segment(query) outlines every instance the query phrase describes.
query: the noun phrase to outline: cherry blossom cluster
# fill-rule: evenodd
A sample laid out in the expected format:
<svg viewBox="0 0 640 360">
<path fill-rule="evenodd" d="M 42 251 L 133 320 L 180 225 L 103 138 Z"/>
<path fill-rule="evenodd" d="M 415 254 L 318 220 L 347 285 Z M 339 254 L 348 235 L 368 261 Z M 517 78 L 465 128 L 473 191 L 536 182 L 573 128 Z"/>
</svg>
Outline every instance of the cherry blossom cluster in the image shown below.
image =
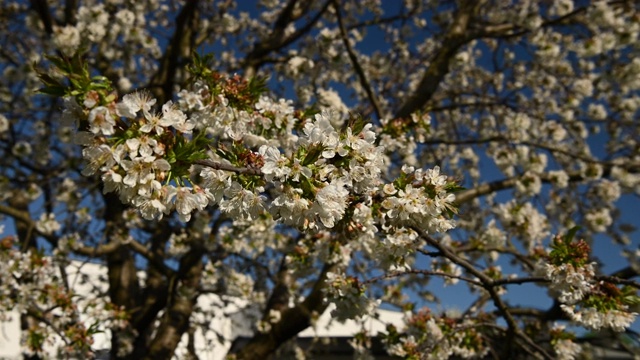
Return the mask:
<svg viewBox="0 0 640 360">
<path fill-rule="evenodd" d="M 444 315 L 436 316 L 428 310 L 421 310 L 408 319 L 407 328 L 400 332 L 392 325 L 388 326 L 388 332 L 385 336 L 384 342 L 389 354 L 401 357 L 405 359 L 446 359 L 452 356 L 463 358 L 481 358 L 488 353 L 487 341 L 478 329 L 480 325 L 476 323 L 477 319 L 469 319 Z"/>
<path fill-rule="evenodd" d="M 604 328 L 609 328 L 615 331 L 621 332 L 628 328 L 636 319 L 637 313 L 629 311 L 629 304 L 626 300 L 627 292 L 618 288 L 613 284 L 602 281 L 597 283 L 589 294 L 577 304 L 572 305 L 562 304 L 561 307 L 569 316 L 573 321 L 587 328 L 598 330 Z"/>
<path fill-rule="evenodd" d="M 625 288 L 621 289 L 613 283 L 596 279 L 595 268 L 595 263 L 589 261 L 590 246 L 583 240 L 572 242 L 569 236 L 562 237 L 556 236 L 552 244 L 552 250 L 546 258 L 537 264 L 536 272 L 550 281 L 549 290 L 562 303 L 561 307 L 573 321 L 585 327 L 597 330 L 604 328 L 610 328 L 616 331 L 622 331 L 633 323 L 637 314 L 629 311 L 628 296 L 631 289 Z"/>
<path fill-rule="evenodd" d="M 336 308 L 330 314 L 339 321 L 343 322 L 349 319 L 356 319 L 373 313 L 379 302 L 368 298 L 366 294 L 366 287 L 357 278 L 340 273 L 328 272 L 326 281 L 328 286 L 324 289 L 327 300 L 336 304 Z"/>
<path fill-rule="evenodd" d="M 556 236 L 553 241 L 552 246 L 552 250 L 548 257 L 548 261 L 540 261 L 537 265 L 536 272 L 552 282 L 550 283 L 549 290 L 557 295 L 558 299 L 563 303 L 572 305 L 583 299 L 592 289 L 592 284 L 595 274 L 594 263 L 589 263 L 589 245 L 583 240 L 576 242 L 566 242 L 561 236 Z"/>
<path fill-rule="evenodd" d="M 55 263 L 53 258 L 32 251 L 22 252 L 15 247 L 15 237 L 7 236 L 0 240 L 0 319 L 7 322 L 11 312 L 19 314 L 28 314 L 31 318 L 28 328 L 22 334 L 22 341 L 30 354 L 44 355 L 52 351 L 81 358 L 92 358 L 93 334 L 112 328 L 126 329 L 128 325 L 128 314 L 107 301 L 99 301 L 86 299 L 69 289 Z M 0 234 L 4 230 L 0 226 Z"/>
<path fill-rule="evenodd" d="M 551 338 L 551 344 L 556 354 L 558 360 L 572 360 L 576 358 L 580 354 L 582 350 L 581 346 L 577 343 L 573 341 L 575 339 L 575 335 L 571 333 L 566 331 L 564 326 L 556 324 L 550 331 Z"/>
<path fill-rule="evenodd" d="M 150 32 L 151 25 L 161 25 L 144 14 L 152 14 L 160 19 L 166 18 L 166 13 L 171 10 L 156 0 L 151 0 L 142 2 L 132 2 L 123 7 L 121 1 L 86 1 L 78 7 L 75 21 L 53 26 L 52 45 L 67 56 L 71 56 L 79 51 L 84 51 L 93 47 L 99 47 L 101 55 L 110 60 L 123 59 L 122 63 L 113 68 L 118 72 L 123 73 L 121 66 L 125 68 L 131 65 L 134 57 L 131 50 L 151 58 L 157 58 L 161 53 L 161 48 L 157 38 L 153 37 Z M 128 77 L 120 76 L 117 86 L 123 90 L 129 90 L 133 84 Z M 36 19 L 30 17 L 26 19 L 37 29 L 38 27 Z"/>
<path fill-rule="evenodd" d="M 169 101 L 156 110 L 156 99 L 148 92 L 141 91 L 125 95 L 120 99 L 105 79 L 89 80 L 94 90 L 76 89 L 65 98 L 64 123 L 77 131 L 74 138 L 84 146 L 82 153 L 86 164 L 82 175 L 100 177 L 104 184 L 104 193 L 115 192 L 122 202 L 130 204 L 147 220 L 159 219 L 175 212 L 182 221 L 189 221 L 196 212 L 196 219 L 206 218 L 206 208 L 212 206 L 233 220 L 233 226 L 220 228 L 220 236 L 233 232 L 233 238 L 246 239 L 253 244 L 238 240 L 224 246 L 233 251 L 242 252 L 273 245 L 269 242 L 254 243 L 265 236 L 252 234 L 259 228 L 261 233 L 279 223 L 315 235 L 301 239 L 293 256 L 286 257 L 290 267 L 299 274 L 309 271 L 308 263 L 316 257 L 337 266 L 326 277 L 324 292 L 327 301 L 337 304 L 332 316 L 341 321 L 371 314 L 380 302 L 368 299 L 363 283 L 346 272 L 352 253 L 360 252 L 369 257 L 382 259 L 385 268 L 395 270 L 410 269 L 410 257 L 424 242 L 419 239 L 414 227 L 430 233 L 444 232 L 454 227 L 456 182 L 441 174 L 439 167 L 426 170 L 404 165 L 395 179 L 385 184 L 384 178 L 390 174 L 385 149 L 378 142 L 379 130 L 359 116 L 345 116 L 329 109 L 318 112 L 297 111 L 285 100 L 272 100 L 258 89 L 260 84 L 234 76 L 228 77 L 200 68 L 192 87 L 180 91 L 176 102 Z M 252 278 L 218 263 L 211 274 L 229 286 L 227 294 L 255 299 Z M 169 238 L 169 253 L 175 256 L 183 255 L 190 248 L 179 234 Z M 279 318 L 279 312 L 273 312 L 257 323 L 257 330 L 267 332 Z M 48 84 L 59 89 L 61 84 L 52 79 Z M 345 238 L 330 236 L 331 232 L 344 234 Z"/>
<path fill-rule="evenodd" d="M 83 155 L 87 164 L 82 173 L 87 176 L 98 175 L 103 179 L 105 192 L 116 192 L 122 201 L 133 205 L 145 219 L 159 219 L 175 210 L 181 220 L 189 221 L 192 213 L 214 205 L 234 219 L 252 221 L 267 213 L 280 222 L 297 228 L 317 231 L 334 228 L 345 218 L 367 215 L 358 222 L 364 225 L 376 216 L 392 234 L 405 225 L 417 225 L 431 233 L 447 231 L 455 226 L 449 215 L 454 213 L 453 183 L 436 168 L 427 170 L 404 167 L 395 182 L 384 185 L 381 175 L 386 171 L 384 150 L 377 142 L 376 128 L 357 115 L 345 118 L 337 112 L 328 110 L 306 116 L 295 111 L 286 100 L 273 101 L 262 93 L 258 81 L 247 81 L 237 76 L 229 77 L 201 68 L 193 71 L 200 75 L 192 90 L 184 89 L 179 92 L 177 102 L 167 101 L 159 112 L 155 110 L 156 100 L 145 91 L 128 94 L 119 99 L 106 80 L 101 79 L 100 90 L 78 91 L 65 99 L 64 122 L 79 128 L 76 138 L 84 144 Z M 382 206 L 376 214 L 369 209 L 373 201 L 380 201 Z M 373 235 L 377 227 L 373 225 L 357 228 Z"/>
<path fill-rule="evenodd" d="M 99 172 L 104 182 L 104 192 L 116 191 L 122 200 L 132 204 L 138 208 L 145 219 L 159 218 L 175 208 L 183 220 L 189 220 L 191 211 L 205 208 L 212 195 L 197 188 L 164 184 L 165 180 L 171 177 L 172 166 L 169 161 L 176 162 L 175 152 L 183 150 L 181 137 L 192 132 L 195 124 L 170 102 L 163 105 L 161 113 L 154 113 L 151 109 L 155 102 L 148 93 L 141 92 L 125 95 L 120 102 L 93 107 L 85 101 L 85 110 L 88 110 L 87 122 L 89 132 L 95 136 L 82 151 L 87 164 L 82 174 L 89 176 Z M 78 113 L 72 98 L 67 101 L 66 113 Z M 174 131 L 178 138 L 178 143 L 173 143 L 166 137 L 174 137 Z"/>
<path fill-rule="evenodd" d="M 41 354 L 45 346 L 51 345 L 56 331 L 73 333 L 78 341 L 74 343 L 69 343 L 69 348 L 84 354 L 90 350 L 91 339 L 89 334 L 82 324 L 77 322 L 79 314 L 72 300 L 72 293 L 65 289 L 62 283 L 52 275 L 57 272 L 52 262 L 37 254 L 29 252 L 22 253 L 13 248 L 14 237 L 4 237 L 0 245 L 0 253 L 2 294 L 1 298 L 3 311 L 2 318 L 7 317 L 5 310 L 17 310 L 21 313 L 31 312 L 37 314 L 41 321 L 33 325 L 23 335 L 23 340 L 29 350 L 36 354 Z M 34 302 L 33 292 L 41 295 L 34 299 L 40 299 L 42 303 Z"/>
</svg>

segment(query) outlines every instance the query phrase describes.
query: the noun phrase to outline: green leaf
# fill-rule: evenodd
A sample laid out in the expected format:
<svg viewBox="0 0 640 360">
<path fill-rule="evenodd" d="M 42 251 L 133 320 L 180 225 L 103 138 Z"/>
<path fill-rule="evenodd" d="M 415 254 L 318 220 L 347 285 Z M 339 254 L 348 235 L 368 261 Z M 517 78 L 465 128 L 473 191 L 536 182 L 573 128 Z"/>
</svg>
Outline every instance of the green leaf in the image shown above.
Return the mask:
<svg viewBox="0 0 640 360">
<path fill-rule="evenodd" d="M 215 152 L 217 154 L 221 157 L 227 160 L 231 161 L 231 153 L 226 150 L 227 149 L 223 147 L 219 147 L 217 148 L 212 148 Z"/>
<path fill-rule="evenodd" d="M 64 97 L 66 94 L 66 90 L 61 87 L 57 87 L 51 86 L 49 87 L 45 87 L 38 89 L 38 93 L 54 96 L 59 97 Z"/>
<path fill-rule="evenodd" d="M 324 150 L 324 146 L 320 144 L 312 144 L 308 149 L 308 151 L 305 157 L 302 162 L 302 166 L 307 166 L 313 164 L 317 161 Z"/>
<path fill-rule="evenodd" d="M 625 305 L 639 305 L 640 303 L 640 297 L 639 297 L 636 295 L 627 295 L 623 297 L 622 300 Z"/>
<path fill-rule="evenodd" d="M 255 77 L 250 79 L 249 81 L 249 85 L 248 87 L 251 94 L 253 95 L 254 101 L 258 100 L 260 95 L 267 91 L 267 82 L 268 78 L 265 76 L 261 76 L 263 77 Z"/>
<path fill-rule="evenodd" d="M 364 126 L 368 123 L 361 115 L 357 114 L 350 114 L 349 118 L 347 122 L 347 126 L 352 129 L 352 133 L 355 135 L 360 134 L 364 128 Z"/>
<path fill-rule="evenodd" d="M 50 55 L 46 55 L 45 58 L 51 62 L 54 66 L 60 70 L 66 75 L 70 74 L 72 69 L 68 61 L 62 57 Z"/>
<path fill-rule="evenodd" d="M 570 243 L 573 239 L 580 228 L 580 226 L 575 226 L 571 228 L 564 237 L 564 240 L 568 243 Z"/>
<path fill-rule="evenodd" d="M 466 188 L 462 186 L 461 187 L 458 183 L 452 182 L 451 183 L 447 183 L 444 188 L 449 193 L 453 193 L 461 191 L 466 190 Z"/>
</svg>

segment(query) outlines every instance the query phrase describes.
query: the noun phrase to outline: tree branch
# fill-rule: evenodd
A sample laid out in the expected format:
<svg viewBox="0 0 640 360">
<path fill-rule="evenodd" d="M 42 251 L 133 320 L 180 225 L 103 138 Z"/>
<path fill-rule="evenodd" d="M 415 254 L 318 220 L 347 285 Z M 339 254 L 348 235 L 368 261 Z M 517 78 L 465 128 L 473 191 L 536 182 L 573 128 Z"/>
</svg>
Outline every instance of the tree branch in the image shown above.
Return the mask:
<svg viewBox="0 0 640 360">
<path fill-rule="evenodd" d="M 450 260 L 463 268 L 468 272 L 478 278 L 483 285 L 482 286 L 490 295 L 496 307 L 507 323 L 509 330 L 508 337 L 517 336 L 523 340 L 525 344 L 536 351 L 545 358 L 550 360 L 553 359 L 544 349 L 537 344 L 526 334 L 520 330 L 515 320 L 509 311 L 508 307 L 504 302 L 496 290 L 496 285 L 495 281 L 478 269 L 472 264 L 466 260 L 460 257 L 447 247 L 426 233 L 421 229 L 417 227 L 412 227 L 428 244 L 434 247 Z M 507 353 L 511 353 L 511 349 L 507 349 Z"/>
<path fill-rule="evenodd" d="M 470 22 L 478 10 L 486 1 L 481 1 L 467 0 L 462 2 L 448 31 L 442 40 L 440 48 L 422 78 L 414 93 L 406 101 L 395 114 L 393 118 L 406 118 L 416 111 L 420 110 L 434 95 L 439 85 L 449 71 L 449 63 L 460 47 L 477 37 L 476 33 L 470 31 Z"/>
<path fill-rule="evenodd" d="M 243 347 L 236 355 L 236 360 L 259 359 L 263 359 L 267 357 L 271 354 L 283 343 L 308 327 L 311 323 L 311 319 L 314 314 L 321 315 L 326 309 L 328 304 L 324 302 L 324 288 L 327 274 L 335 268 L 336 264 L 326 264 L 315 283 L 313 288 L 305 300 L 291 308 L 282 311 L 280 321 L 274 324 L 269 332 L 265 333 L 256 333 L 246 346 Z"/>
<path fill-rule="evenodd" d="M 185 1 L 185 4 L 176 18 L 175 32 L 160 62 L 159 69 L 152 78 L 148 87 L 152 90 L 159 103 L 162 104 L 169 100 L 173 91 L 176 73 L 178 69 L 178 62 L 182 49 L 183 45 L 187 44 L 190 36 L 189 25 L 195 18 L 196 11 L 198 6 L 198 0 Z"/>
<path fill-rule="evenodd" d="M 142 358 L 146 360 L 168 360 L 172 358 L 175 350 L 183 335 L 189 329 L 189 320 L 194 309 L 198 296 L 198 287 L 202 275 L 203 265 L 202 261 L 203 253 L 202 249 L 194 247 L 180 260 L 179 272 L 169 281 L 169 293 L 168 306 L 163 316 L 160 320 L 160 324 L 155 335 L 148 348 L 148 353 Z"/>
<path fill-rule="evenodd" d="M 350 60 L 359 80 L 361 85 L 365 91 L 367 97 L 373 108 L 376 115 L 379 120 L 383 119 L 383 115 L 382 110 L 372 87 L 368 80 L 366 75 L 358 60 L 357 56 L 350 43 L 343 21 L 341 12 L 338 4 L 336 0 L 332 0 L 336 15 L 342 40 Z"/>
<path fill-rule="evenodd" d="M 78 3 L 77 5 L 78 0 L 66 0 L 65 4 L 64 13 L 65 22 L 66 24 L 75 25 L 77 21 L 76 17 L 77 7 Z"/>
<path fill-rule="evenodd" d="M 438 276 L 455 279 L 461 280 L 474 285 L 481 287 L 484 285 L 479 281 L 466 277 L 452 274 L 440 271 L 435 271 L 416 269 L 411 269 L 409 270 L 399 271 L 395 271 L 363 281 L 363 284 L 367 284 L 374 283 L 379 281 L 398 277 L 411 274 L 415 275 Z"/>
<path fill-rule="evenodd" d="M 38 15 L 43 24 L 46 34 L 51 35 L 53 32 L 53 20 L 50 13 L 48 5 L 46 0 L 30 0 L 31 7 Z"/>
<path fill-rule="evenodd" d="M 123 247 L 129 247 L 137 253 L 141 255 L 146 259 L 154 264 L 163 274 L 168 275 L 172 273 L 172 270 L 150 252 L 148 248 L 141 243 L 133 239 L 128 239 L 124 242 L 120 241 L 114 241 L 93 247 L 91 246 L 77 245 L 72 247 L 71 251 L 76 254 L 93 258 L 109 255 Z M 49 243 L 54 246 L 58 245 L 59 238 L 53 235 L 43 233 L 36 229 L 35 222 L 27 211 L 21 211 L 12 207 L 0 204 L 0 213 L 7 215 L 13 218 L 18 222 L 24 224 L 26 228 L 31 229 L 33 235 L 41 236 Z"/>
<path fill-rule="evenodd" d="M 305 14 L 294 14 L 295 5 L 299 0 L 290 0 L 274 24 L 273 32 L 263 41 L 255 44 L 253 48 L 246 56 L 242 64 L 246 78 L 250 78 L 254 76 L 261 65 L 265 63 L 265 57 L 272 52 L 285 47 L 291 44 L 310 31 L 328 8 L 332 0 L 327 0 L 315 16 L 307 23 L 288 37 L 283 36 L 288 24 Z M 308 5 L 313 3 L 309 1 Z"/>
<path fill-rule="evenodd" d="M 515 186 L 519 177 L 517 176 L 478 185 L 477 187 L 470 189 L 461 191 L 455 194 L 457 203 L 461 204 L 469 202 L 478 197 L 489 194 L 493 192 L 503 190 Z M 619 166 L 626 169 L 631 172 L 636 173 L 639 169 L 634 168 L 639 165 L 633 163 L 625 165 L 614 165 L 611 162 L 607 163 L 599 162 L 594 160 L 590 162 L 598 163 L 603 166 L 602 178 L 610 177 L 613 166 Z M 587 179 L 587 177 L 583 176 L 579 171 L 568 173 L 568 181 L 571 183 L 581 182 Z M 554 181 L 552 177 L 547 174 L 537 174 L 543 183 L 551 183 Z"/>
<path fill-rule="evenodd" d="M 132 327 L 139 333 L 133 344 L 134 348 L 130 358 L 142 358 L 148 350 L 148 344 L 156 326 L 155 322 L 158 314 L 167 305 L 168 291 L 168 279 L 176 275 L 174 272 L 168 273 L 163 272 L 161 268 L 150 262 L 147 271 L 147 278 L 145 282 L 145 287 L 142 293 L 142 300 L 139 308 L 132 311 L 131 318 Z M 153 237 L 150 239 L 151 247 L 150 251 L 154 254 L 154 258 L 163 259 L 165 254 L 165 248 L 171 233 L 166 220 L 161 223 Z"/>
<path fill-rule="evenodd" d="M 241 167 L 237 167 L 230 164 L 227 164 L 204 159 L 206 160 L 195 160 L 194 163 L 200 165 L 212 168 L 216 170 L 221 170 L 234 172 L 240 174 L 253 175 L 262 176 L 263 175 L 260 169 L 255 168 Z"/>
<path fill-rule="evenodd" d="M 620 284 L 629 286 L 633 287 L 637 289 L 640 289 L 640 284 L 639 282 L 627 279 L 623 279 L 618 277 L 613 276 L 597 275 L 593 278 L 600 281 L 605 281 L 616 284 Z"/>
<path fill-rule="evenodd" d="M 459 204 L 463 204 L 469 202 L 478 197 L 492 193 L 501 190 L 513 187 L 516 183 L 518 178 L 516 177 L 499 180 L 479 185 L 474 188 L 462 191 L 455 193 L 456 203 Z"/>
</svg>

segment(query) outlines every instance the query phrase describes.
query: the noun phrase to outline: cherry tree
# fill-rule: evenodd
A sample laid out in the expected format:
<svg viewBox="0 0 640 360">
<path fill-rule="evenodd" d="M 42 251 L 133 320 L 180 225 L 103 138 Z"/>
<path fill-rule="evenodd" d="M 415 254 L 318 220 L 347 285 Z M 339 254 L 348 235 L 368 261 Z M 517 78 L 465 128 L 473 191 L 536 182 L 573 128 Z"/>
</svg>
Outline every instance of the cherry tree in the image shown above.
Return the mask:
<svg viewBox="0 0 640 360">
<path fill-rule="evenodd" d="M 34 359 L 48 356 L 45 349 L 55 343 L 60 353 L 87 359 L 95 355 L 92 336 L 103 331 L 110 335 L 112 359 L 198 358 L 192 335 L 209 324 L 210 310 L 198 306 L 198 299 L 211 293 L 228 302 L 246 301 L 258 311 L 248 341 L 228 354 L 231 359 L 263 358 L 276 352 L 328 310 L 336 321 L 374 316 L 378 308 L 394 308 L 407 314 L 405 327 L 389 326 L 381 338 L 388 354 L 414 359 L 542 357 L 573 360 L 583 349 L 575 340 L 578 329 L 624 331 L 634 323 L 640 265 L 635 229 L 628 221 L 640 195 L 640 58 L 639 54 L 640 6 L 633 0 L 599 1 L 420 0 L 229 1 L 93 0 L 56 2 L 3 1 L 0 5 L 0 96 L 0 143 L 2 238 L 0 242 L 0 319 L 13 311 L 22 315 L 24 353 Z M 75 290 L 67 267 L 82 262 L 102 263 L 108 271 L 102 285 L 82 293 Z M 509 291 L 524 284 L 536 284 L 550 305 L 533 307 L 512 301 Z M 465 287 L 470 301 L 456 312 L 442 311 L 438 303 L 444 286 Z M 603 270 L 602 254 L 591 251 L 595 241 L 608 243 L 608 251 L 625 262 L 614 272 Z M 365 358 L 371 342 L 365 328 L 351 343 L 356 353 Z"/>
</svg>

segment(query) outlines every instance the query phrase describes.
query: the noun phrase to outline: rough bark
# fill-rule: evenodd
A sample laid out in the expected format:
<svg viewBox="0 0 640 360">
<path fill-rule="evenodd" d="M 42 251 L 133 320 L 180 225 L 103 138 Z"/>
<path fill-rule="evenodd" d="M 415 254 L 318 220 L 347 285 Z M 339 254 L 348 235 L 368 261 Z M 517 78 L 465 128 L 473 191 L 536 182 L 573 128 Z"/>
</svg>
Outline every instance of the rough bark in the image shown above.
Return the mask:
<svg viewBox="0 0 640 360">
<path fill-rule="evenodd" d="M 139 298 L 139 286 L 134 254 L 128 248 L 121 246 L 106 256 L 109 288 L 108 292 L 112 303 L 119 307 L 123 307 L 129 311 L 137 307 Z M 123 225 L 123 219 L 121 215 L 124 209 L 124 205 L 118 199 L 117 195 L 111 193 L 104 196 L 105 204 L 105 210 L 104 214 L 105 224 L 105 235 L 109 242 L 119 242 L 122 235 L 122 230 L 126 229 Z M 117 355 L 120 345 L 119 339 L 120 333 L 116 329 L 112 333 L 111 347 L 112 345 L 112 358 L 117 359 Z"/>
<path fill-rule="evenodd" d="M 416 111 L 421 110 L 433 96 L 436 92 L 440 84 L 449 71 L 449 64 L 455 55 L 459 48 L 473 39 L 478 36 L 469 29 L 473 19 L 479 8 L 486 1 L 464 1 L 456 13 L 452 23 L 441 42 L 442 44 L 412 95 L 403 103 L 395 114 L 394 118 L 406 118 Z"/>
<path fill-rule="evenodd" d="M 312 2 L 308 1 L 295 12 L 298 0 L 290 0 L 284 8 L 275 22 L 272 30 L 269 36 L 263 41 L 255 44 L 252 50 L 248 53 L 243 62 L 244 75 L 247 79 L 254 77 L 259 67 L 266 63 L 269 55 L 273 52 L 282 49 L 296 41 L 311 30 L 312 28 L 327 10 L 332 0 L 326 1 L 320 10 L 315 14 L 311 20 L 288 37 L 283 36 L 288 25 L 305 15 L 308 11 Z"/>
<path fill-rule="evenodd" d="M 160 325 L 155 336 L 151 342 L 147 353 L 142 359 L 154 360 L 171 359 L 175 350 L 183 335 L 189 328 L 189 320 L 197 302 L 198 288 L 202 274 L 203 268 L 202 259 L 203 251 L 198 248 L 192 248 L 181 260 L 178 272 L 169 282 L 169 296 L 167 309 L 160 320 Z"/>
<path fill-rule="evenodd" d="M 198 0 L 187 1 L 176 18 L 175 23 L 176 30 L 160 62 L 160 67 L 149 83 L 148 87 L 154 94 L 159 104 L 162 104 L 171 99 L 174 89 L 176 73 L 178 69 L 181 55 L 185 52 L 188 54 L 192 51 L 189 46 L 191 37 L 194 30 L 198 5 Z M 187 47 L 186 51 L 183 47 Z"/>
<path fill-rule="evenodd" d="M 325 287 L 326 274 L 334 268 L 334 265 L 326 265 L 316 281 L 312 290 L 306 299 L 302 302 L 293 307 L 282 311 L 280 321 L 272 325 L 271 331 L 264 333 L 256 333 L 252 339 L 241 349 L 235 355 L 237 360 L 264 359 L 271 355 L 284 343 L 311 325 L 311 319 L 313 315 L 321 315 L 326 309 L 328 304 L 324 300 L 323 288 Z"/>
<path fill-rule="evenodd" d="M 149 262 L 145 284 L 145 288 L 142 292 L 141 303 L 137 310 L 132 313 L 131 324 L 132 328 L 136 330 L 138 335 L 134 342 L 134 349 L 129 356 L 130 360 L 140 359 L 147 353 L 149 344 L 152 338 L 152 334 L 155 328 L 155 320 L 160 312 L 167 304 L 167 299 L 169 294 L 168 283 L 169 276 L 151 262 Z M 168 225 L 166 221 L 162 221 L 158 227 L 154 236 L 150 239 L 151 247 L 151 253 L 158 259 L 164 259 L 165 247 L 171 233 Z"/>
</svg>

